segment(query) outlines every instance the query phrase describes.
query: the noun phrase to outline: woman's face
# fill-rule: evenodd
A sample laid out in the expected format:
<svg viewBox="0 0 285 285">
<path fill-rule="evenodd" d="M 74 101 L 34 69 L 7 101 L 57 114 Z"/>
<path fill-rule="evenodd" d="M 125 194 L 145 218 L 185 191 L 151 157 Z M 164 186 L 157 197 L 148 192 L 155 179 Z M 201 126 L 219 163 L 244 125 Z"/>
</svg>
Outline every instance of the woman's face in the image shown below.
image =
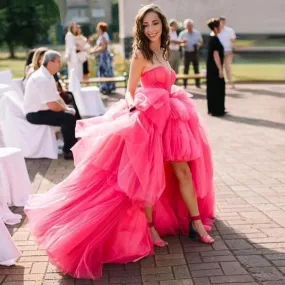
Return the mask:
<svg viewBox="0 0 285 285">
<path fill-rule="evenodd" d="M 43 61 L 43 56 L 40 56 L 38 60 L 38 65 L 41 66 Z"/>
<path fill-rule="evenodd" d="M 71 30 L 74 35 L 76 35 L 77 30 L 77 26 L 76 23 L 72 23 Z"/>
<path fill-rule="evenodd" d="M 152 42 L 160 41 L 162 32 L 162 23 L 157 13 L 153 12 L 149 12 L 144 16 L 143 21 L 143 27 L 145 36 Z"/>
<path fill-rule="evenodd" d="M 174 22 L 170 28 L 172 31 L 177 31 L 178 27 L 179 26 L 175 23 Z"/>
<path fill-rule="evenodd" d="M 96 29 L 97 31 L 97 32 L 99 35 L 103 34 L 103 33 L 100 27 L 98 25 Z"/>
<path fill-rule="evenodd" d="M 79 35 L 81 34 L 81 27 L 79 26 L 77 26 L 76 34 Z"/>
</svg>

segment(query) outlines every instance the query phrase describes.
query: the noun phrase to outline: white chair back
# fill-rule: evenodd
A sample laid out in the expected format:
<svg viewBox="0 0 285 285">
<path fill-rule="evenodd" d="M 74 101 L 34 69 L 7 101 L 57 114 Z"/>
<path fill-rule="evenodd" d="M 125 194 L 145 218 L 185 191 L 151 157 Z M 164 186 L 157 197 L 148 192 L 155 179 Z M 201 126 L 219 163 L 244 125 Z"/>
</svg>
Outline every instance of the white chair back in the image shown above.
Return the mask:
<svg viewBox="0 0 285 285">
<path fill-rule="evenodd" d="M 24 96 L 24 88 L 23 79 L 21 78 L 15 78 L 17 79 L 13 79 L 13 86 L 17 92 L 19 96 L 18 96 L 23 102 Z"/>
<path fill-rule="evenodd" d="M 25 119 L 25 115 L 22 102 L 21 101 L 18 96 L 17 92 L 13 90 L 9 91 L 3 93 L 0 99 L 0 119 L 4 121 L 10 116 L 14 116 Z"/>
<path fill-rule="evenodd" d="M 2 130 L 1 119 L 0 121 L 0 148 L 3 147 L 5 147 L 4 138 L 3 131 Z"/>
<path fill-rule="evenodd" d="M 24 92 L 23 91 L 22 79 L 13 79 L 12 73 L 10 70 L 6 70 L 4 71 L 0 71 L 0 90 L 1 88 L 2 90 L 6 87 L 4 85 L 8 86 L 7 85 L 11 86 L 11 88 L 17 92 L 18 96 L 18 98 L 22 100 L 23 101 Z M 2 89 L 1 87 L 2 85 Z"/>
<path fill-rule="evenodd" d="M 0 83 L 6 84 L 10 84 L 12 85 L 13 78 L 11 70 L 7 70 L 3 71 L 0 71 Z"/>
<path fill-rule="evenodd" d="M 2 94 L 3 95 L 6 91 L 8 91 L 12 89 L 12 86 L 7 84 L 1 83 L 0 84 L 0 98 Z"/>
</svg>

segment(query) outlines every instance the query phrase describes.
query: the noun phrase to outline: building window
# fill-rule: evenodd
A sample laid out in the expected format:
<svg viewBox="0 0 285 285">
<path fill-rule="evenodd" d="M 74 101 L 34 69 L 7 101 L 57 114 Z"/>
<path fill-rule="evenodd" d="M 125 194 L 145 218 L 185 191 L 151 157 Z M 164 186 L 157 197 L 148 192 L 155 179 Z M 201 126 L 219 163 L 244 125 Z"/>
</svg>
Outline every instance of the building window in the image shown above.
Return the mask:
<svg viewBox="0 0 285 285">
<path fill-rule="evenodd" d="M 84 8 L 75 8 L 71 9 L 68 11 L 70 16 L 73 18 L 76 17 L 87 17 L 88 15 L 88 10 Z"/>
<path fill-rule="evenodd" d="M 87 9 L 78 9 L 77 12 L 78 13 L 77 16 L 82 17 L 86 17 L 87 15 Z"/>
<path fill-rule="evenodd" d="M 92 17 L 95 18 L 104 18 L 105 16 L 105 10 L 102 8 L 96 8 L 92 9 Z"/>
</svg>

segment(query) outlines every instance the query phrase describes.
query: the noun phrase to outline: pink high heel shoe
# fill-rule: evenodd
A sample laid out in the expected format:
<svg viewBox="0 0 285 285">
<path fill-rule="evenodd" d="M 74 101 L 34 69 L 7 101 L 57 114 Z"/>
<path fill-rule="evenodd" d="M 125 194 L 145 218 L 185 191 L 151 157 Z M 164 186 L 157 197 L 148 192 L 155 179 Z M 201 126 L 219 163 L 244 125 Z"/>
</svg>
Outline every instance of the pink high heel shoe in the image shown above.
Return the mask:
<svg viewBox="0 0 285 285">
<path fill-rule="evenodd" d="M 200 242 L 204 243 L 205 244 L 210 244 L 210 245 L 214 243 L 215 242 L 213 238 L 208 234 L 203 235 L 205 236 L 200 236 L 200 235 L 195 228 L 193 224 L 193 221 L 196 221 L 201 219 L 200 216 L 193 216 L 192 218 L 191 216 L 191 221 L 190 225 L 189 236 L 190 239 L 196 239 L 198 234 Z"/>
<path fill-rule="evenodd" d="M 153 236 L 152 232 L 151 232 L 152 236 L 154 245 L 158 247 L 164 247 L 168 245 L 168 243 L 160 238 L 158 234 L 157 233 L 158 237 L 158 238 L 155 239 Z M 149 224 L 148 222 L 148 226 L 150 230 L 151 231 L 153 227 L 155 230 L 154 225 L 151 221 Z"/>
</svg>

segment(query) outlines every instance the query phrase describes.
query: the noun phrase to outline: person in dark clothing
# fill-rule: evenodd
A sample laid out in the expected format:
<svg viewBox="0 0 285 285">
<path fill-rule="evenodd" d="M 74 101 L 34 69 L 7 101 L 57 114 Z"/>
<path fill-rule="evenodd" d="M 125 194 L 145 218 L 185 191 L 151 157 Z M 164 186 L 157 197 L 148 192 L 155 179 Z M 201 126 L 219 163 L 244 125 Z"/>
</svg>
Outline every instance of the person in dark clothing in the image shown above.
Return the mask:
<svg viewBox="0 0 285 285">
<path fill-rule="evenodd" d="M 195 74 L 199 74 L 199 50 L 203 44 L 203 39 L 200 32 L 198 30 L 194 29 L 194 25 L 193 20 L 189 19 L 185 19 L 184 24 L 185 30 L 180 33 L 179 36 L 179 40 L 180 40 L 185 43 L 183 48 L 184 54 L 184 74 L 188 76 L 190 64 L 192 63 L 193 65 L 194 72 Z M 200 88 L 200 79 L 195 79 L 195 81 L 196 87 Z M 187 85 L 187 79 L 184 79 L 184 86 L 186 89 Z"/>
<path fill-rule="evenodd" d="M 27 72 L 29 68 L 32 63 L 34 54 L 35 54 L 36 50 L 37 49 L 32 49 L 31 51 L 30 49 L 28 56 L 26 60 L 24 73 L 24 77 L 23 80 L 25 79 Z"/>
<path fill-rule="evenodd" d="M 208 44 L 207 70 L 207 100 L 208 114 L 215 116 L 223 116 L 226 114 L 225 109 L 225 83 L 223 71 L 224 57 L 224 49 L 222 44 L 217 36 L 220 30 L 220 20 L 215 18 L 208 21 L 208 26 L 213 32 Z"/>
</svg>

